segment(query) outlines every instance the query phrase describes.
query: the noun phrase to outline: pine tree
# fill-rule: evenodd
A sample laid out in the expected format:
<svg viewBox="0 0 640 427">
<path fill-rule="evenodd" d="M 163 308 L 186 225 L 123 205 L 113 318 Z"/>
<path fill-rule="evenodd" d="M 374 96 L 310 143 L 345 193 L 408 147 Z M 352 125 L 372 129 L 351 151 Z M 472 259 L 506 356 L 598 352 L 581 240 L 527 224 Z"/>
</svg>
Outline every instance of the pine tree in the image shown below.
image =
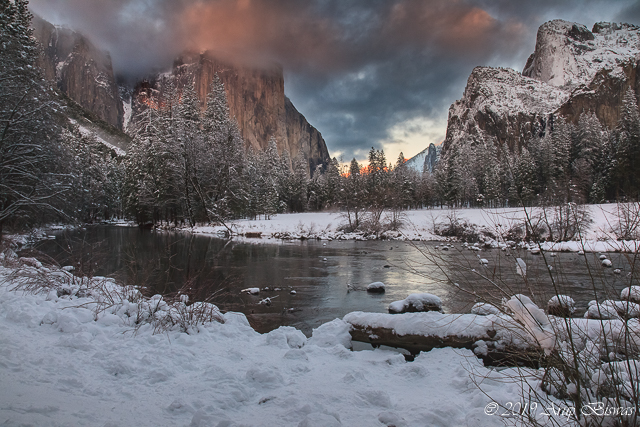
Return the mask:
<svg viewBox="0 0 640 427">
<path fill-rule="evenodd" d="M 616 132 L 617 140 L 615 156 L 616 158 L 616 168 L 614 172 L 614 180 L 616 183 L 616 198 L 630 198 L 637 199 L 640 192 L 640 175 L 638 171 L 640 167 L 640 116 L 638 112 L 637 101 L 634 91 L 629 87 L 624 95 L 620 118 Z"/>
<path fill-rule="evenodd" d="M 68 182 L 65 177 L 69 171 L 64 170 L 66 154 L 61 139 L 61 131 L 55 120 L 52 101 L 55 92 L 43 79 L 39 70 L 35 65 L 39 50 L 30 25 L 32 17 L 26 0 L 0 0 L 0 212 L 0 240 L 3 224 L 8 220 L 15 220 L 20 215 L 39 214 L 42 210 L 63 215 L 64 205 L 62 201 L 69 190 Z"/>
</svg>

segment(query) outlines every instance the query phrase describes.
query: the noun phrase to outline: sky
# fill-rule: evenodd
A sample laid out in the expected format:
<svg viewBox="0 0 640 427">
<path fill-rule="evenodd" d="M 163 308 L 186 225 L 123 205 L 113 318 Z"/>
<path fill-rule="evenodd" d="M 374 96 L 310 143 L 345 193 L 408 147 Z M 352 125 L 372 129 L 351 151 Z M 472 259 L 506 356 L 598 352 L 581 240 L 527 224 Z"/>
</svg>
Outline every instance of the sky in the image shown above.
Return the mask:
<svg viewBox="0 0 640 427">
<path fill-rule="evenodd" d="M 477 65 L 509 67 L 521 71 L 529 55 L 534 51 L 537 28 L 550 19 L 561 19 L 581 23 L 590 28 L 598 21 L 625 22 L 640 25 L 640 1 L 614 0 L 233 0 L 30 0 L 32 10 L 52 23 L 67 26 L 84 34 L 100 47 L 109 51 L 117 74 L 132 81 L 153 72 L 169 70 L 174 57 L 186 49 L 210 49 L 251 60 L 257 65 L 271 61 L 278 61 L 285 69 L 285 93 L 308 121 L 322 133 L 331 156 L 347 162 L 352 158 L 364 161 L 371 147 L 384 150 L 388 161 L 394 163 L 401 152 L 409 159 L 432 143 L 439 144 L 445 138 L 448 107 L 462 96 L 470 72 Z"/>
</svg>

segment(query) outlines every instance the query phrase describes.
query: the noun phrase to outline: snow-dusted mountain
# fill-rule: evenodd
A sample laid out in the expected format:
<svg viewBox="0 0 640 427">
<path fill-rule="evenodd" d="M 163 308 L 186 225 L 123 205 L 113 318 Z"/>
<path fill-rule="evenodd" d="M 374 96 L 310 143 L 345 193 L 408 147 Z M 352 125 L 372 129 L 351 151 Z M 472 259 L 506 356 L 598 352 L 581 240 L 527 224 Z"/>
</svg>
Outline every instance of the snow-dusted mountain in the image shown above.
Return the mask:
<svg viewBox="0 0 640 427">
<path fill-rule="evenodd" d="M 426 171 L 432 173 L 434 168 L 437 162 L 441 146 L 436 147 L 432 142 L 428 147 L 416 155 L 406 161 L 405 164 L 406 166 L 419 172 Z"/>
<path fill-rule="evenodd" d="M 505 144 L 511 149 L 521 146 L 532 134 L 544 132 L 553 117 L 562 117 L 569 122 L 576 123 L 583 112 L 594 112 L 603 125 L 613 129 L 617 123 L 624 93 L 630 86 L 638 95 L 640 88 L 637 71 L 640 66 L 640 27 L 626 24 L 596 23 L 591 31 L 581 24 L 557 20 L 544 23 L 538 30 L 535 52 L 529 57 L 522 73 L 509 69 L 478 67 L 471 73 L 463 97 L 450 107 L 446 138 L 444 144 L 445 150 L 453 144 L 465 141 L 472 142 L 481 138 L 493 138 L 500 144 Z"/>
</svg>

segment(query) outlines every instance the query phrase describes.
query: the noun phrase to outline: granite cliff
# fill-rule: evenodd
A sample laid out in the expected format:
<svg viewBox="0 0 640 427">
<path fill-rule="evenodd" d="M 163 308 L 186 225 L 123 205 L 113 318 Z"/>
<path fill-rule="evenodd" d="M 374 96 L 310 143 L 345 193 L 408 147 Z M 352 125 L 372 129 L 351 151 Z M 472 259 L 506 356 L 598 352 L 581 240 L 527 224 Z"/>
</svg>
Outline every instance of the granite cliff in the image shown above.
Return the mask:
<svg viewBox="0 0 640 427">
<path fill-rule="evenodd" d="M 522 74 L 513 70 L 487 67 L 476 67 L 469 78 L 462 98 L 450 106 L 446 138 L 444 144 L 445 150 L 453 144 L 484 138 L 494 138 L 498 144 L 506 144 L 511 150 L 518 149 L 535 133 L 543 133 L 554 117 L 561 117 L 575 125 L 583 112 L 593 112 L 604 126 L 612 130 L 617 124 L 625 91 L 631 87 L 638 97 L 640 90 L 637 71 L 640 64 L 640 27 L 626 24 L 596 23 L 591 31 L 581 24 L 559 20 L 544 23 L 538 30 L 535 50 L 528 59 Z"/>
<path fill-rule="evenodd" d="M 124 112 L 112 66 L 109 54 L 96 48 L 90 41 L 80 34 L 69 29 L 55 26 L 35 15 L 32 24 L 34 35 L 43 46 L 43 54 L 39 64 L 44 71 L 45 77 L 55 82 L 58 88 L 70 98 L 82 107 L 116 128 L 122 130 Z"/>
<path fill-rule="evenodd" d="M 261 67 L 237 65 L 229 61 L 221 60 L 209 51 L 201 53 L 184 53 L 175 60 L 173 68 L 170 73 L 159 76 L 139 85 L 134 92 L 132 109 L 137 112 L 141 103 L 148 103 L 155 95 L 160 77 L 172 79 L 179 90 L 186 85 L 193 83 L 203 110 L 216 73 L 225 86 L 231 116 L 237 120 L 243 138 L 247 147 L 256 150 L 265 150 L 271 137 L 276 138 L 279 154 L 287 149 L 292 159 L 301 153 L 308 161 L 310 173 L 314 171 L 317 165 L 326 165 L 330 159 L 326 145 L 321 135 L 293 105 L 284 93 L 284 80 L 282 68 L 277 64 Z"/>
</svg>

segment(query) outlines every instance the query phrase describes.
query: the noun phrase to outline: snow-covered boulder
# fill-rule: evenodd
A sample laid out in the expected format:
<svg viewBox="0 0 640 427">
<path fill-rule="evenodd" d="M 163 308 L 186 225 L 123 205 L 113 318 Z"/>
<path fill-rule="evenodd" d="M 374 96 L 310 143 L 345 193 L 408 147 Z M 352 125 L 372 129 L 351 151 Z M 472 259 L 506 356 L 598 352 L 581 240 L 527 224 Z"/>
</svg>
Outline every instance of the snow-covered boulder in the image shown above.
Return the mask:
<svg viewBox="0 0 640 427">
<path fill-rule="evenodd" d="M 551 315 L 561 317 L 571 317 L 575 312 L 575 301 L 570 297 L 566 295 L 556 295 L 550 299 L 548 303 L 547 310 L 548 314 Z"/>
<path fill-rule="evenodd" d="M 493 305 L 488 303 L 479 302 L 473 305 L 471 310 L 471 314 L 487 316 L 485 315 L 496 315 L 500 313 L 500 311 L 497 307 Z"/>
<path fill-rule="evenodd" d="M 524 328 L 548 355 L 555 348 L 556 340 L 556 336 L 552 325 L 549 319 L 545 313 L 525 295 L 518 294 L 512 297 L 508 300 L 504 299 L 503 304 L 506 310 L 511 313 L 513 318 L 523 326 Z"/>
<path fill-rule="evenodd" d="M 374 283 L 370 283 L 367 287 L 367 292 L 372 293 L 384 293 L 385 291 L 385 284 L 382 282 L 372 282 Z"/>
<path fill-rule="evenodd" d="M 640 286 L 630 286 L 632 287 L 627 287 L 622 290 L 621 293 L 621 300 L 634 302 L 635 303 L 640 303 Z"/>
<path fill-rule="evenodd" d="M 516 258 L 516 273 L 522 277 L 526 277 L 527 267 L 525 261 L 521 258 Z"/>
<path fill-rule="evenodd" d="M 413 312 L 442 311 L 442 302 L 440 298 L 432 294 L 426 293 L 413 293 L 403 300 L 392 302 L 388 308 L 390 314 Z"/>
<path fill-rule="evenodd" d="M 636 318 L 640 317 L 640 305 L 636 303 L 628 301 L 622 301 L 606 300 L 599 304 L 593 301 L 591 302 L 587 311 L 584 316 L 589 319 L 617 319 L 624 318 L 622 319 Z"/>
</svg>

